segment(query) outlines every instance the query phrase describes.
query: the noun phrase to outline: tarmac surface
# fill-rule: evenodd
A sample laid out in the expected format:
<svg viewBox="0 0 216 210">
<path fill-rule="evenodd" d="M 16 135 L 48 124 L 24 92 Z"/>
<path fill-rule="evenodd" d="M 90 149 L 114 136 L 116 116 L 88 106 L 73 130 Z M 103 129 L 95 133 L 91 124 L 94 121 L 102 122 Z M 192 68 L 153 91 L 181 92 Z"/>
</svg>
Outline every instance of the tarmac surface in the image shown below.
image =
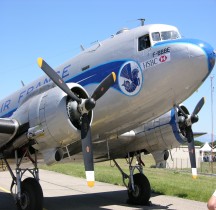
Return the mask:
<svg viewBox="0 0 216 210">
<path fill-rule="evenodd" d="M 107 210 L 116 209 L 121 210 L 125 210 L 154 209 L 185 210 L 207 210 L 206 203 L 188 200 L 169 196 L 159 195 L 152 195 L 151 200 L 150 198 L 151 204 L 148 206 L 136 206 L 127 204 L 127 192 L 125 187 L 124 187 L 98 182 L 95 183 L 95 187 L 89 188 L 86 184 L 86 180 L 69 176 L 50 171 L 40 170 L 40 182 L 43 190 L 44 196 L 44 210 L 87 210 L 97 210 L 95 209 Z M 9 193 L 10 186 L 11 182 L 11 178 L 8 171 L 4 172 L 0 172 L 0 210 L 16 210 L 13 198 Z"/>
</svg>

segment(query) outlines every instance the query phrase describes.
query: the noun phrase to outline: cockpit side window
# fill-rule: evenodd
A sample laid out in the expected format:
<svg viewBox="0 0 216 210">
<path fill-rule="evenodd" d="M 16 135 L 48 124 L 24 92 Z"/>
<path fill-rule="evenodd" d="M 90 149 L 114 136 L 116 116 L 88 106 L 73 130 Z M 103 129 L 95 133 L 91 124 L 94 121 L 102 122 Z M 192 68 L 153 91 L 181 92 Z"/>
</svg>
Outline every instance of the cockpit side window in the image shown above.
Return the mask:
<svg viewBox="0 0 216 210">
<path fill-rule="evenodd" d="M 163 31 L 165 32 L 161 32 L 161 36 L 162 40 L 171 40 L 179 38 L 179 34 L 175 31 Z"/>
<path fill-rule="evenodd" d="M 138 42 L 138 51 L 141 51 L 147 48 L 151 47 L 151 45 L 149 35 L 145 35 L 141 37 L 139 37 Z"/>
<path fill-rule="evenodd" d="M 173 30 L 171 31 L 155 32 L 151 33 L 152 41 L 155 42 L 168 40 L 172 40 L 177 39 L 181 37 L 179 33 L 176 31 Z"/>
<path fill-rule="evenodd" d="M 160 33 L 159 32 L 156 32 L 152 33 L 152 40 L 155 41 L 160 41 L 161 40 Z"/>
</svg>

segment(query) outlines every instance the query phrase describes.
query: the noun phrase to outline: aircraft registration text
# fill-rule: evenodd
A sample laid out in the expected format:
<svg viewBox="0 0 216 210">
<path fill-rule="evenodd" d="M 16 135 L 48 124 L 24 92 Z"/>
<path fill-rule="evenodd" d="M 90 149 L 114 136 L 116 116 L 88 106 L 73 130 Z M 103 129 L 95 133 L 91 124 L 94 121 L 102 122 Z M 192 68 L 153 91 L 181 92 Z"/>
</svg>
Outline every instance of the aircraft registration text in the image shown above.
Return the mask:
<svg viewBox="0 0 216 210">
<path fill-rule="evenodd" d="M 159 56 L 155 57 L 153 57 L 153 58 L 142 63 L 142 66 L 145 68 L 143 69 L 147 69 L 163 63 L 169 62 L 171 59 L 170 53 L 166 53 Z"/>
</svg>

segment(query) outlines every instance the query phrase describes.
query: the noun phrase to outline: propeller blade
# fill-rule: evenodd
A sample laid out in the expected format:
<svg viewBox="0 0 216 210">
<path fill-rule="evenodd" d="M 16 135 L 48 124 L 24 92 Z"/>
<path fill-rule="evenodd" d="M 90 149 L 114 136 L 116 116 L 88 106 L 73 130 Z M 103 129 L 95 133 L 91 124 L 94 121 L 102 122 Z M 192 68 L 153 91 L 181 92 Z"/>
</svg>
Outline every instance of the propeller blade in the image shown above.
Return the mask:
<svg viewBox="0 0 216 210">
<path fill-rule="evenodd" d="M 193 135 L 192 129 L 191 126 L 187 126 L 186 128 L 185 126 L 186 136 L 188 143 L 190 143 L 194 140 Z"/>
<path fill-rule="evenodd" d="M 96 101 L 104 95 L 109 88 L 113 85 L 116 80 L 116 74 L 113 72 L 107 76 L 98 86 L 94 92 L 92 96 L 92 98 Z"/>
<path fill-rule="evenodd" d="M 84 162 L 87 183 L 89 187 L 93 187 L 94 185 L 95 178 L 94 173 L 93 153 L 92 145 L 91 132 L 90 124 L 87 113 L 85 113 L 82 115 L 81 132 L 82 146 L 82 150 Z"/>
<path fill-rule="evenodd" d="M 96 99 L 97 100 L 104 95 L 109 88 L 113 85 L 116 80 L 116 74 L 113 72 L 107 76 L 98 86 L 94 92 L 91 98 L 87 99 L 83 104 L 80 104 L 80 110 L 85 110 L 82 114 L 81 123 L 81 129 L 82 149 L 84 162 L 86 174 L 87 183 L 89 187 L 93 187 L 94 185 L 95 178 L 94 171 L 93 150 L 91 135 L 91 130 L 87 112 L 91 110 L 95 107 L 96 103 Z"/>
<path fill-rule="evenodd" d="M 192 172 L 192 176 L 195 180 L 197 177 L 197 173 L 196 162 L 195 149 L 194 140 L 193 133 L 191 127 L 192 126 L 188 126 L 186 130 L 186 136 L 188 140 L 188 148 L 189 156 L 191 164 Z"/>
<path fill-rule="evenodd" d="M 202 97 L 198 103 L 197 104 L 192 114 L 192 116 L 197 115 L 203 106 L 205 102 L 205 97 Z"/>
<path fill-rule="evenodd" d="M 41 58 L 37 58 L 39 59 L 37 61 L 39 66 L 47 75 L 48 76 L 49 76 L 52 81 L 61 89 L 69 96 L 74 100 L 78 102 L 76 103 L 81 103 L 81 99 L 77 97 L 77 96 L 73 94 L 66 84 L 58 74 Z"/>
</svg>

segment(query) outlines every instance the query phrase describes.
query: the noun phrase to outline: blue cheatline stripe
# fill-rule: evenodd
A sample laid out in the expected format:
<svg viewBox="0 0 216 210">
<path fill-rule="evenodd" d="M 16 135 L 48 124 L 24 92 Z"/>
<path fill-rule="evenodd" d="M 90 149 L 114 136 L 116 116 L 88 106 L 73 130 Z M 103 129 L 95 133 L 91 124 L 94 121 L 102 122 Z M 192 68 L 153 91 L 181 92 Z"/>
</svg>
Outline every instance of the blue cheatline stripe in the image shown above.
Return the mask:
<svg viewBox="0 0 216 210">
<path fill-rule="evenodd" d="M 115 72 L 117 77 L 116 80 L 115 84 L 111 87 L 118 91 L 124 94 L 119 87 L 119 81 L 118 79 L 119 71 L 124 63 L 129 61 L 133 61 L 130 59 L 125 59 L 121 60 L 113 61 L 96 66 L 92 68 L 80 73 L 65 81 L 67 83 L 74 82 L 72 83 L 77 83 L 84 87 L 93 84 L 98 84 L 107 76 L 112 72 Z M 16 108 L 1 116 L 2 118 L 9 117 L 15 112 L 17 108 Z M 144 82 L 144 77 L 143 80 Z"/>
<path fill-rule="evenodd" d="M 123 64 L 124 63 L 128 61 L 129 60 L 121 60 L 117 61 L 114 61 L 97 66 L 87 70 L 73 77 L 66 81 L 66 82 L 70 82 L 77 83 L 84 87 L 85 86 L 92 84 L 97 84 L 99 83 L 107 76 L 112 72 L 115 72 L 117 76 L 118 74 L 120 69 Z M 113 88 L 121 92 L 121 91 L 118 85 L 118 77 L 117 80 L 115 84 L 111 87 Z"/>
<path fill-rule="evenodd" d="M 7 118 L 11 116 L 12 116 L 12 114 L 18 109 L 16 108 L 12 110 L 5 114 L 1 116 L 0 117 L 1 118 Z"/>
</svg>

